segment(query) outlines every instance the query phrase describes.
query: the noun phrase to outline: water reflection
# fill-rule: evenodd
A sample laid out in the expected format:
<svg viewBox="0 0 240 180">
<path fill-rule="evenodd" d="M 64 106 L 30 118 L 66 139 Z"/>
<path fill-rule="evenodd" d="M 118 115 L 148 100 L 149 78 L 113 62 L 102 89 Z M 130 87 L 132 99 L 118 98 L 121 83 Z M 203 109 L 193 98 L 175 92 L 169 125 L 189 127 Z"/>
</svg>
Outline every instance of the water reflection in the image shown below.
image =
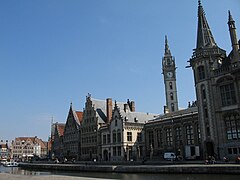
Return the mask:
<svg viewBox="0 0 240 180">
<path fill-rule="evenodd" d="M 232 175 L 212 174 L 148 174 L 120 173 L 107 173 L 101 172 L 103 173 L 91 172 L 74 172 L 70 171 L 66 172 L 58 171 L 37 171 L 31 170 L 33 171 L 26 170 L 16 167 L 11 167 L 5 168 L 7 167 L 0 166 L 0 173 L 6 173 L 23 175 L 33 176 L 56 175 L 68 176 L 85 177 L 89 177 L 97 179 L 99 178 L 108 179 L 121 179 L 142 180 L 227 180 L 239 180 L 239 175 Z"/>
</svg>

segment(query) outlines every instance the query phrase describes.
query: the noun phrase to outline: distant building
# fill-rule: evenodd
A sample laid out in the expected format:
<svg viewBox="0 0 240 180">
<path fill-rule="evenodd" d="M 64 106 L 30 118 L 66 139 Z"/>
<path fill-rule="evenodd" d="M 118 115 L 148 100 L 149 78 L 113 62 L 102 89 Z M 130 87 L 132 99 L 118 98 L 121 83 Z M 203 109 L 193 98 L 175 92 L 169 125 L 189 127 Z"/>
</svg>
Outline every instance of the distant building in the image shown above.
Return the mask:
<svg viewBox="0 0 240 180">
<path fill-rule="evenodd" d="M 63 140 L 63 144 L 64 148 L 63 149 L 64 153 L 64 157 L 68 159 L 68 160 L 72 160 L 73 158 L 77 160 L 80 159 L 81 145 L 80 128 L 83 117 L 83 112 L 73 110 L 72 105 L 72 103 L 71 103 L 67 118 L 67 119 L 64 130 Z"/>
<path fill-rule="evenodd" d="M 53 127 L 52 134 L 53 132 L 52 139 L 52 158 L 54 158 L 63 159 L 64 157 L 64 148 L 63 139 L 65 124 L 56 122 L 51 126 Z"/>
<path fill-rule="evenodd" d="M 229 10 L 228 25 L 231 39 L 232 49 L 229 55 L 226 55 L 226 51 L 220 48 L 215 41 L 206 18 L 204 10 L 200 0 L 199 0 L 198 11 L 197 43 L 192 56 L 189 62 L 194 74 L 195 86 L 197 99 L 199 124 L 201 132 L 201 151 L 204 157 L 213 156 L 221 160 L 225 155 L 233 159 L 240 154 L 240 56 L 239 41 L 237 37 L 235 22 Z"/>
<path fill-rule="evenodd" d="M 5 159 L 10 158 L 10 149 L 7 143 L 2 144 L 1 142 L 0 147 L 0 159 Z"/>
<path fill-rule="evenodd" d="M 110 122 L 101 128 L 102 152 L 101 151 L 103 161 L 121 161 L 138 160 L 143 158 L 145 152 L 144 150 L 145 146 L 144 142 L 144 134 L 143 129 L 145 121 L 155 118 L 153 114 L 145 113 L 135 112 L 135 104 L 132 100 L 131 103 L 128 99 L 128 102 L 122 105 L 122 103 L 115 103 L 114 110 L 113 108 L 112 118 Z"/>
<path fill-rule="evenodd" d="M 46 157 L 47 155 L 47 142 L 45 142 L 35 136 L 36 137 L 17 137 L 12 143 L 12 157 L 15 159 L 24 159 L 31 158 L 35 156 L 42 157 Z"/>
</svg>

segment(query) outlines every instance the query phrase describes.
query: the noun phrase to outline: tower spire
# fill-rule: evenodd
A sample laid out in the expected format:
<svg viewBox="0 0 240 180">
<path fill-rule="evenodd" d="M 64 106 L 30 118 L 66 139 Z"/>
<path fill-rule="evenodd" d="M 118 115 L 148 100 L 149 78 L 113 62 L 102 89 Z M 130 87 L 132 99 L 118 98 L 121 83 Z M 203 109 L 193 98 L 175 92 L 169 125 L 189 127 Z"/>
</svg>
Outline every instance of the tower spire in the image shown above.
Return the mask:
<svg viewBox="0 0 240 180">
<path fill-rule="evenodd" d="M 230 11 L 228 11 L 228 23 L 230 35 L 232 46 L 232 48 L 234 56 L 237 56 L 238 55 L 239 45 L 237 37 L 236 29 L 235 25 L 235 21 L 234 21 Z"/>
<path fill-rule="evenodd" d="M 212 34 L 206 18 L 204 10 L 200 0 L 198 0 L 198 23 L 197 38 L 197 42 L 196 49 L 202 48 L 205 47 L 211 47 L 216 46 L 216 44 L 214 38 Z"/>
<path fill-rule="evenodd" d="M 171 54 L 168 43 L 167 35 L 165 35 L 165 56 L 168 55 L 172 56 L 171 55 Z"/>
</svg>

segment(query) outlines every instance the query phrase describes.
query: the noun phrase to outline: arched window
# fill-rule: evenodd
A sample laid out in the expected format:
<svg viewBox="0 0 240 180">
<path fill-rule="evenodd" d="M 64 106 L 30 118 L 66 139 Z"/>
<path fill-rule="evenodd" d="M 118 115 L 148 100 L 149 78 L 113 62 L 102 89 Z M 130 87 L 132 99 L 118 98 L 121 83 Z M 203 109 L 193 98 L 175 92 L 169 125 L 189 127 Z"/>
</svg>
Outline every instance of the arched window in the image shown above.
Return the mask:
<svg viewBox="0 0 240 180">
<path fill-rule="evenodd" d="M 171 91 L 170 95 L 170 99 L 173 100 L 174 100 L 173 93 Z"/>
<path fill-rule="evenodd" d="M 173 88 L 172 82 L 169 82 L 169 87 L 171 91 Z"/>
</svg>

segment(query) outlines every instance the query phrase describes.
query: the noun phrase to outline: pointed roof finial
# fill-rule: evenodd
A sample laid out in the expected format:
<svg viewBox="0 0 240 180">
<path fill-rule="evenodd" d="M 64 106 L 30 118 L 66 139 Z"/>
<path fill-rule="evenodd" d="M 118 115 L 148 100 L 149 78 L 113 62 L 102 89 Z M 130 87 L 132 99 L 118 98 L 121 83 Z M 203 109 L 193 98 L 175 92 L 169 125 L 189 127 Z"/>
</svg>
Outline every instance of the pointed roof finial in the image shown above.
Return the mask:
<svg viewBox="0 0 240 180">
<path fill-rule="evenodd" d="M 201 0 L 198 0 L 198 5 L 201 6 Z"/>
<path fill-rule="evenodd" d="M 206 47 L 211 47 L 216 46 L 216 44 L 213 36 L 207 21 L 203 7 L 200 0 L 198 0 L 198 5 L 199 3 L 198 10 L 198 23 L 197 38 L 197 42 L 196 49 Z"/>
<path fill-rule="evenodd" d="M 167 35 L 165 35 L 165 55 L 171 55 L 171 54 L 168 43 Z"/>
<path fill-rule="evenodd" d="M 234 21 L 231 14 L 230 10 L 228 10 L 229 18 L 229 22 L 233 22 Z"/>
</svg>

